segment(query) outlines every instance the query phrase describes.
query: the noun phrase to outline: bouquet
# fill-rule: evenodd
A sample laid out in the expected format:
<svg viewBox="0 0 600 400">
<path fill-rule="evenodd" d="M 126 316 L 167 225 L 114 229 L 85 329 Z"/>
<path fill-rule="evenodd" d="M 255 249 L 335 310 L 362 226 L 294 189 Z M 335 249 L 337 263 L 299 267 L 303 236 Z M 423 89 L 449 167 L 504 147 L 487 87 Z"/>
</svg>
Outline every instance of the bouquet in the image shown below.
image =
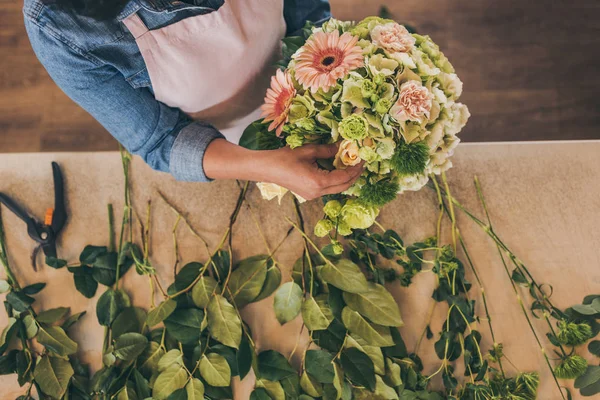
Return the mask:
<svg viewBox="0 0 600 400">
<path fill-rule="evenodd" d="M 334 231 L 343 236 L 351 235 L 353 229 L 367 229 L 374 223 L 381 207 L 403 192 L 419 190 L 427 183 L 431 174 L 439 174 L 452 166 L 451 157 L 460 140 L 457 136 L 470 116 L 467 106 L 457 102 L 462 92 L 462 84 L 449 61 L 429 37 L 410 32 L 406 27 L 388 19 L 369 17 L 357 23 L 331 19 L 320 27 L 306 27 L 304 37 L 284 38 L 284 60 L 272 80 L 262 107 L 264 118 L 254 123 L 245 131 L 240 143 L 244 146 L 256 149 L 272 149 L 287 145 L 293 149 L 307 144 L 339 143 L 339 151 L 329 168 L 346 168 L 365 161 L 365 169 L 358 181 L 341 195 L 325 198 L 324 217 L 315 227 L 315 234 L 322 238 Z M 258 183 L 264 198 L 282 197 L 287 190 L 274 184 Z"/>
</svg>

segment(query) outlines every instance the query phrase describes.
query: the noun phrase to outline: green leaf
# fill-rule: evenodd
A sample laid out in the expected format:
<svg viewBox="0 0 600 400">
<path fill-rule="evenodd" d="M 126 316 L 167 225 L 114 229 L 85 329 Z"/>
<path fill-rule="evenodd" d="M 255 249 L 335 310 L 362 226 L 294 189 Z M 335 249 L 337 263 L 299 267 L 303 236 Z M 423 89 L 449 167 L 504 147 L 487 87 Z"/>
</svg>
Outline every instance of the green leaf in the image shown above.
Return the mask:
<svg viewBox="0 0 600 400">
<path fill-rule="evenodd" d="M 240 308 L 255 300 L 260 293 L 266 278 L 267 265 L 270 258 L 265 255 L 260 255 L 248 258 L 239 262 L 235 270 L 231 274 L 229 282 L 229 286 L 235 305 Z"/>
<path fill-rule="evenodd" d="M 133 332 L 129 332 L 118 337 L 114 345 L 114 353 L 116 357 L 126 361 L 133 361 L 146 350 L 145 349 L 148 342 L 147 338 L 143 335 Z"/>
<path fill-rule="evenodd" d="M 167 332 L 174 338 L 184 344 L 190 344 L 196 342 L 200 339 L 201 328 L 204 317 L 204 311 L 197 309 L 190 308 L 188 309 L 182 309 L 174 311 L 164 322 Z"/>
<path fill-rule="evenodd" d="M 145 399 L 151 397 L 151 393 L 148 382 L 144 377 L 139 371 L 134 369 L 133 372 L 133 379 L 135 386 L 135 392 L 138 398 Z"/>
<path fill-rule="evenodd" d="M 199 275 L 200 271 L 203 266 L 200 262 L 192 262 L 185 265 L 177 274 L 175 278 L 174 284 L 178 292 L 184 290 L 190 286 Z"/>
<path fill-rule="evenodd" d="M 50 309 L 42 312 L 37 315 L 36 319 L 39 323 L 52 324 L 60 320 L 65 317 L 68 312 L 69 314 L 70 308 L 64 307 L 60 307 L 58 308 Z"/>
<path fill-rule="evenodd" d="M 255 302 L 265 299 L 274 293 L 280 285 L 282 277 L 281 272 L 275 263 L 272 266 L 268 268 L 266 274 L 266 278 L 262 288 L 258 296 L 252 301 Z"/>
<path fill-rule="evenodd" d="M 128 307 L 122 310 L 112 323 L 112 337 L 117 338 L 126 333 L 134 332 L 137 333 L 142 333 L 142 330 L 147 317 L 145 310 L 137 307 Z"/>
<path fill-rule="evenodd" d="M 357 335 L 370 345 L 384 347 L 393 346 L 394 344 L 389 328 L 375 324 L 370 323 L 366 320 L 357 312 L 352 310 L 348 307 L 345 307 L 342 312 L 342 320 L 347 329 L 352 333 Z"/>
<path fill-rule="evenodd" d="M 37 341 L 44 346 L 50 351 L 61 357 L 65 357 L 73 354 L 77 351 L 78 345 L 66 335 L 65 331 L 61 327 L 40 325 L 37 337 Z"/>
<path fill-rule="evenodd" d="M 389 386 L 385 383 L 381 377 L 376 375 L 375 377 L 376 379 L 375 395 L 379 398 L 390 400 L 398 400 L 399 398 L 397 393 L 395 389 Z"/>
<path fill-rule="evenodd" d="M 38 331 L 38 325 L 37 325 L 35 320 L 32 316 L 32 315 L 28 314 L 23 318 L 23 322 L 25 326 L 26 331 L 26 335 L 28 339 L 32 339 L 37 335 Z"/>
<path fill-rule="evenodd" d="M 245 129 L 239 141 L 239 145 L 248 149 L 255 150 L 272 150 L 277 149 L 283 146 L 282 140 L 278 138 L 275 131 L 268 131 L 268 124 L 262 122 L 262 119 L 254 122 Z"/>
<path fill-rule="evenodd" d="M 236 354 L 237 366 L 238 371 L 240 379 L 244 379 L 250 370 L 253 361 L 256 356 L 253 346 L 245 335 L 243 335 L 240 345 L 239 349 Z"/>
<path fill-rule="evenodd" d="M 301 389 L 309 395 L 313 397 L 318 397 L 322 396 L 323 392 L 323 388 L 320 382 L 318 382 L 315 378 L 308 375 L 306 371 L 304 371 L 301 377 L 300 381 Z M 334 369 L 333 364 L 331 369 Z"/>
<path fill-rule="evenodd" d="M 38 384 L 43 393 L 57 399 L 62 398 L 66 391 L 70 380 L 74 373 L 73 369 L 68 360 L 56 357 L 46 355 L 42 355 L 38 363 L 35 368 L 34 373 L 35 382 Z"/>
<path fill-rule="evenodd" d="M 73 314 L 67 318 L 63 324 L 62 325 L 63 330 L 67 331 L 70 327 L 79 321 L 86 313 L 86 311 L 84 311 L 79 313 Z"/>
<path fill-rule="evenodd" d="M 278 381 L 292 374 L 296 374 L 296 370 L 292 367 L 286 358 L 278 352 L 273 350 L 262 351 L 258 356 L 258 366 L 260 378 L 263 378 L 272 381 Z"/>
<path fill-rule="evenodd" d="M 19 292 L 11 291 L 6 295 L 6 300 L 13 308 L 15 310 L 19 312 L 23 312 L 27 311 L 29 307 L 33 304 L 35 300 L 24 293 L 20 291 Z"/>
<path fill-rule="evenodd" d="M 588 348 L 589 352 L 593 354 L 598 357 L 600 357 L 600 341 L 598 340 L 594 340 L 589 343 Z"/>
<path fill-rule="evenodd" d="M 265 388 L 256 388 L 251 392 L 250 396 L 250 400 L 272 400 Z"/>
<path fill-rule="evenodd" d="M 309 330 L 322 330 L 326 329 L 334 318 L 333 314 L 328 305 L 326 300 L 322 299 L 316 300 L 314 297 L 310 296 L 302 302 L 302 317 L 305 324 Z"/>
<path fill-rule="evenodd" d="M 19 350 L 12 350 L 5 355 L 0 355 L 0 376 L 5 375 L 10 375 L 16 373 L 16 357 Z"/>
<path fill-rule="evenodd" d="M 216 277 L 217 281 L 223 283 L 225 280 L 231 269 L 231 265 L 230 264 L 231 260 L 229 252 L 226 250 L 220 250 L 212 257 L 212 261 L 214 264 L 214 269 L 217 276 Z"/>
<path fill-rule="evenodd" d="M 600 366 L 588 366 L 584 374 L 577 378 L 574 383 L 574 387 L 578 389 L 584 388 L 593 384 L 600 381 Z"/>
<path fill-rule="evenodd" d="M 157 306 L 153 309 L 149 311 L 146 321 L 149 327 L 154 326 L 162 322 L 174 312 L 177 306 L 177 301 L 169 299 L 164 301 Z"/>
<path fill-rule="evenodd" d="M 158 371 L 161 372 L 165 370 L 171 366 L 175 364 L 179 365 L 183 365 L 183 355 L 179 349 L 172 349 L 162 356 L 158 362 Z"/>
<path fill-rule="evenodd" d="M 151 341 L 147 343 L 144 352 L 140 356 L 137 362 L 138 367 L 140 371 L 145 377 L 149 377 L 153 375 L 158 369 L 159 361 L 165 354 L 164 349 L 156 342 Z"/>
<path fill-rule="evenodd" d="M 75 286 L 78 291 L 86 298 L 91 298 L 95 296 L 98 286 L 98 282 L 94 278 L 93 273 L 93 269 L 86 266 L 82 266 L 78 268 L 78 272 L 74 273 L 73 277 Z"/>
<path fill-rule="evenodd" d="M 96 307 L 96 314 L 100 325 L 106 326 L 110 326 L 111 324 L 122 310 L 130 306 L 130 301 L 128 295 L 121 290 L 114 290 L 109 288 L 99 297 Z"/>
<path fill-rule="evenodd" d="M 373 362 L 367 355 L 356 348 L 350 348 L 342 352 L 340 358 L 340 363 L 345 373 L 350 379 L 354 383 L 358 385 L 367 387 L 369 390 L 374 391 L 376 386 L 376 381 Z"/>
<path fill-rule="evenodd" d="M 196 378 L 192 378 L 188 383 L 185 388 L 187 393 L 187 400 L 204 400 L 204 385 L 200 380 Z"/>
<path fill-rule="evenodd" d="M 328 263 L 322 266 L 319 272 L 320 276 L 325 282 L 329 283 L 346 292 L 357 293 L 365 292 L 369 290 L 368 282 L 359 267 L 351 261 L 347 259 L 341 259 L 334 263 Z"/>
<path fill-rule="evenodd" d="M 215 279 L 209 276 L 202 276 L 194 286 L 191 293 L 192 299 L 195 305 L 200 308 L 206 308 L 212 296 L 215 292 L 219 285 Z"/>
<path fill-rule="evenodd" d="M 333 356 L 331 353 L 321 350 L 307 350 L 305 358 L 305 371 L 309 374 L 317 381 L 321 383 L 332 383 L 335 375 L 333 363 Z"/>
<path fill-rule="evenodd" d="M 80 255 L 79 259 L 82 264 L 88 265 L 92 265 L 95 261 L 97 257 L 107 252 L 107 246 L 97 246 L 87 245 L 84 249 Z"/>
<path fill-rule="evenodd" d="M 302 306 L 303 292 L 299 285 L 298 286 L 294 281 L 285 283 L 275 292 L 274 301 L 274 308 L 276 317 L 280 324 L 284 324 L 294 319 L 300 312 Z"/>
<path fill-rule="evenodd" d="M 241 322 L 235 309 L 222 295 L 214 295 L 208 303 L 207 311 L 208 327 L 213 338 L 227 346 L 238 349 L 241 341 L 242 331 Z"/>
<path fill-rule="evenodd" d="M 21 289 L 23 293 L 24 293 L 28 295 L 34 295 L 38 293 L 43 289 L 45 288 L 46 284 L 47 283 L 34 283 L 36 284 L 29 285 Z M 0 293 L 2 293 L 1 287 L 0 289 Z M 1 281 L 0 284 L 1 286 Z"/>
<path fill-rule="evenodd" d="M 368 283 L 369 290 L 362 293 L 343 293 L 344 300 L 348 306 L 373 322 L 379 325 L 397 327 L 402 326 L 403 324 L 398 306 L 394 299 L 384 286 L 378 284 Z"/>
<path fill-rule="evenodd" d="M 4 328 L 0 337 L 0 354 L 4 353 L 15 335 L 19 326 L 16 322 L 17 322 L 16 318 L 10 317 L 8 320 L 8 324 Z"/>
<path fill-rule="evenodd" d="M 269 396 L 272 400 L 286 400 L 286 394 L 280 382 L 271 381 L 263 378 L 256 381 L 256 388 L 264 388 L 267 392 Z"/>
<path fill-rule="evenodd" d="M 351 335 L 347 337 L 345 348 L 356 348 L 368 355 L 373 362 L 376 374 L 385 375 L 385 363 L 383 353 L 380 347 L 367 345 L 362 338 L 355 338 Z"/>
<path fill-rule="evenodd" d="M 118 254 L 115 252 L 108 252 L 97 256 L 93 264 L 92 271 L 93 278 L 98 282 L 106 286 L 111 286 L 115 283 L 118 257 Z"/>
<path fill-rule="evenodd" d="M 9 291 L 11 288 L 10 284 L 5 280 L 0 280 L 0 294 L 3 294 Z"/>
<path fill-rule="evenodd" d="M 158 400 L 164 400 L 171 394 L 177 390 L 183 388 L 188 380 L 189 375 L 183 366 L 179 364 L 173 364 L 159 374 L 153 386 L 152 398 Z"/>
<path fill-rule="evenodd" d="M 68 264 L 66 260 L 55 258 L 57 257 L 47 256 L 45 260 L 46 265 L 47 265 L 55 269 L 59 269 L 64 267 Z"/>
<path fill-rule="evenodd" d="M 229 365 L 224 357 L 216 353 L 210 353 L 210 354 L 202 356 L 199 367 L 202 378 L 211 386 L 222 387 L 230 385 L 231 373 Z"/>
</svg>

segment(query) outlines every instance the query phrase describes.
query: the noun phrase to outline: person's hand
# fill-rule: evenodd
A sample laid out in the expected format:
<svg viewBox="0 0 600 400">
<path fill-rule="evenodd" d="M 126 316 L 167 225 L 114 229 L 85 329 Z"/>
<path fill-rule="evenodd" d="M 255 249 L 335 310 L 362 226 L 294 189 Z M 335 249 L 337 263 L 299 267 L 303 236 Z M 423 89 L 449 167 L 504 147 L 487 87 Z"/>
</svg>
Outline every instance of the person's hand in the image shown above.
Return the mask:
<svg viewBox="0 0 600 400">
<path fill-rule="evenodd" d="M 203 167 L 207 176 L 213 179 L 239 179 L 275 183 L 288 189 L 308 200 L 328 194 L 338 193 L 346 190 L 359 178 L 363 168 L 362 164 L 342 170 L 328 171 L 320 168 L 317 164 L 317 159 L 326 159 L 334 157 L 337 152 L 337 145 L 306 145 L 292 150 L 287 147 L 275 150 L 261 151 L 249 150 L 233 144 L 223 139 L 216 139 L 211 142 L 204 155 Z"/>
<path fill-rule="evenodd" d="M 318 167 L 317 160 L 333 158 L 336 154 L 338 148 L 336 144 L 329 145 L 307 145 L 293 149 L 286 147 L 272 151 L 268 158 L 268 162 L 264 171 L 265 176 L 260 180 L 277 184 L 286 188 L 306 199 L 310 200 L 328 194 L 340 193 L 349 188 L 361 175 L 363 168 L 362 163 L 346 169 L 335 169 L 330 171 Z"/>
</svg>

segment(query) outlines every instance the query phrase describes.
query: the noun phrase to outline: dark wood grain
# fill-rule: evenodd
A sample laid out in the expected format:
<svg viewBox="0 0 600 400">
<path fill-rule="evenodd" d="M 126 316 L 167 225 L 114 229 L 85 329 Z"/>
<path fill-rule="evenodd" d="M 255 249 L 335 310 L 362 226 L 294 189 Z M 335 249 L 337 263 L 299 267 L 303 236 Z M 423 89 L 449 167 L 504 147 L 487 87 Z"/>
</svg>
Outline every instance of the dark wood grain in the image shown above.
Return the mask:
<svg viewBox="0 0 600 400">
<path fill-rule="evenodd" d="M 335 17 L 342 19 L 357 19 L 376 14 L 384 3 L 398 21 L 410 24 L 420 32 L 428 34 L 439 44 L 455 66 L 464 83 L 463 101 L 469 106 L 473 117 L 460 136 L 466 141 L 544 140 L 571 139 L 599 139 L 600 134 L 600 3 L 596 0 L 491 0 L 483 1 L 461 0 L 393 0 L 384 1 L 362 0 L 331 0 Z M 56 87 L 34 55 L 24 31 L 20 1 L 0 0 L 0 152 L 71 151 L 96 151 L 117 149 L 117 143 L 94 119 L 76 105 Z"/>
</svg>

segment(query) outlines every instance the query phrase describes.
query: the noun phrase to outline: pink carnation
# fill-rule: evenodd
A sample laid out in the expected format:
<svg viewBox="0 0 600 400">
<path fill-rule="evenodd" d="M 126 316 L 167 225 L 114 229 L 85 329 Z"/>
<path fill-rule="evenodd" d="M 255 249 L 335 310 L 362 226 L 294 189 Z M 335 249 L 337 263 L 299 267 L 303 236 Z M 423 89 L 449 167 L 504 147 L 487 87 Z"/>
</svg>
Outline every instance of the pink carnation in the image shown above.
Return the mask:
<svg viewBox="0 0 600 400">
<path fill-rule="evenodd" d="M 400 88 L 399 96 L 396 102 L 390 110 L 390 115 L 399 121 L 413 121 L 421 123 L 424 117 L 428 119 L 429 118 L 432 105 L 433 94 L 429 92 L 429 90 L 418 82 L 413 80 L 411 80 L 404 83 Z"/>
<path fill-rule="evenodd" d="M 405 53 L 410 51 L 414 46 L 416 40 L 408 31 L 405 27 L 394 22 L 378 25 L 373 28 L 371 32 L 371 38 L 373 43 L 378 46 L 391 53 Z"/>
</svg>

